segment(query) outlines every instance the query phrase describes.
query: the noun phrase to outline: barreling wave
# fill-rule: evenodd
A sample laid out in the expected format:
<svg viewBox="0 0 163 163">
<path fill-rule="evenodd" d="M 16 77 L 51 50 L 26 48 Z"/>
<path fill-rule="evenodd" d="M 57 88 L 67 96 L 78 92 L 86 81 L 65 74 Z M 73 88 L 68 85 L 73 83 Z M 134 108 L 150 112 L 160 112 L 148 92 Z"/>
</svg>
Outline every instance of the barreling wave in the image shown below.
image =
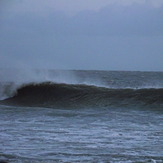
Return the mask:
<svg viewBox="0 0 163 163">
<path fill-rule="evenodd" d="M 131 106 L 139 106 L 148 107 L 152 106 L 163 107 L 163 88 L 156 89 L 152 88 L 146 89 L 114 89 L 94 86 L 77 84 L 63 84 L 48 82 L 42 83 L 31 83 L 24 85 L 18 88 L 15 94 L 11 97 L 1 101 L 0 103 L 7 105 L 23 106 L 34 107 L 47 107 L 56 108 L 61 107 L 66 108 L 70 107 L 73 108 L 84 107 L 106 107 L 110 106 L 115 107 Z"/>
</svg>

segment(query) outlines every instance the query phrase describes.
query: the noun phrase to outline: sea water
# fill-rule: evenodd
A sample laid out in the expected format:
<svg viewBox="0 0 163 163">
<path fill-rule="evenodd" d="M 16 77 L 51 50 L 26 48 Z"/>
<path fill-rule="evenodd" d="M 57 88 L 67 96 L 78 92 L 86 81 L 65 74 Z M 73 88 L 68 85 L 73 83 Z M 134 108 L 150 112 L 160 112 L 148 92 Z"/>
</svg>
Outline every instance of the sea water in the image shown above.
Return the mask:
<svg viewBox="0 0 163 163">
<path fill-rule="evenodd" d="M 149 100 L 145 101 L 135 96 L 137 100 L 130 100 L 130 96 L 125 96 L 125 104 L 117 105 L 119 98 L 116 99 L 116 103 L 107 103 L 107 105 L 97 105 L 101 99 L 99 97 L 96 103 L 90 102 L 85 102 L 79 108 L 78 106 L 79 102 L 83 102 L 83 100 L 78 100 L 74 108 L 73 102 L 67 107 L 64 105 L 57 105 L 57 107 L 23 106 L 22 104 L 16 103 L 16 105 L 6 104 L 0 104 L 0 161 L 4 161 L 14 163 L 34 162 L 38 163 L 43 162 L 51 163 L 56 162 L 122 162 L 152 162 L 163 162 L 163 115 L 163 101 L 162 97 L 163 79 L 163 72 L 130 72 L 96 71 L 73 71 L 74 81 L 70 81 L 70 80 L 62 82 L 62 76 L 64 76 L 65 72 L 54 72 L 50 71 L 48 81 L 53 77 L 52 82 L 62 83 L 66 83 L 66 88 L 75 85 L 75 89 L 84 85 L 84 89 L 93 85 L 93 91 L 97 86 L 97 89 L 105 87 L 107 89 L 132 89 L 137 91 L 139 89 L 153 89 L 159 90 L 159 94 L 151 94 L 155 99 L 153 102 L 148 104 Z M 6 98 L 14 97 L 14 92 L 12 95 L 11 91 L 17 92 L 12 87 L 8 87 Z M 1 84 L 1 94 L 6 93 L 3 89 L 5 84 Z M 17 82 L 13 80 L 5 83 Z M 46 80 L 41 80 L 41 82 L 46 82 Z M 80 99 L 84 97 L 82 93 Z M 64 92 L 61 96 L 65 96 Z M 28 85 L 28 82 L 23 82 Z M 18 88 L 21 88 L 20 84 Z M 127 99 L 129 99 L 127 104 Z"/>
</svg>

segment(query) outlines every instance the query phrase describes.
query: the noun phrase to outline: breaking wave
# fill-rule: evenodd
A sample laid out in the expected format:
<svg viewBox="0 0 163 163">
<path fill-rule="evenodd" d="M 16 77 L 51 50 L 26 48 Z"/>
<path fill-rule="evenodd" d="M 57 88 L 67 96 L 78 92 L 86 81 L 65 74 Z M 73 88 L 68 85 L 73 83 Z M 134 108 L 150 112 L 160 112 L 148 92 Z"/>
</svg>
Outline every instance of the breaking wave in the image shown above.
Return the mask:
<svg viewBox="0 0 163 163">
<path fill-rule="evenodd" d="M 70 107 L 75 108 L 83 107 L 81 108 L 90 107 L 106 107 L 110 106 L 114 107 L 133 106 L 138 106 L 149 107 L 153 106 L 162 107 L 163 105 L 163 88 L 155 89 L 156 88 L 136 89 L 126 88 L 122 89 L 118 89 L 93 86 L 89 85 L 77 84 L 66 84 L 47 82 L 41 83 L 32 83 L 26 84 L 21 86 L 14 92 L 12 97 L 5 99 L 0 102 L 1 104 L 10 105 L 20 106 L 37 107 L 47 107 L 56 108 L 61 107 L 66 108 Z"/>
</svg>

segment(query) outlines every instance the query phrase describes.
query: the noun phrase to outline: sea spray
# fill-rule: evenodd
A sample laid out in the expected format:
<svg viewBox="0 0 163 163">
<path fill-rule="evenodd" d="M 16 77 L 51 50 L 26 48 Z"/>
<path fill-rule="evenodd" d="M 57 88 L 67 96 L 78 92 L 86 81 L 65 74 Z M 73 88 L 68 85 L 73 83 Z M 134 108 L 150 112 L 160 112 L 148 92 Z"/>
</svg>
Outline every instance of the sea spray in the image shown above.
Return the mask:
<svg viewBox="0 0 163 163">
<path fill-rule="evenodd" d="M 78 76 L 78 71 L 58 70 L 51 70 L 43 69 L 45 70 L 33 69 L 29 69 L 24 68 L 20 69 L 1 69 L 0 74 L 0 100 L 11 97 L 16 93 L 17 89 L 18 89 L 24 85 L 26 85 L 30 83 L 34 83 L 51 82 L 56 83 L 75 84 L 84 84 L 89 85 L 102 86 L 106 87 L 107 86 L 102 83 L 101 79 L 91 79 L 93 78 L 88 79 L 87 77 L 83 77 L 81 78 L 79 74 Z"/>
<path fill-rule="evenodd" d="M 91 71 L 59 70 L 45 70 L 31 69 L 27 69 L 23 68 L 25 69 L 1 69 L 0 74 L 0 98 L 1 100 L 6 98 L 13 97 L 19 88 L 23 87 L 25 85 L 29 85 L 32 83 L 39 84 L 47 82 L 62 84 L 62 83 L 66 84 L 83 85 L 101 87 L 112 89 L 149 89 L 153 88 L 155 89 L 159 89 L 163 88 L 163 76 L 161 72 L 126 72 L 116 71 L 118 72 L 110 71 Z"/>
</svg>

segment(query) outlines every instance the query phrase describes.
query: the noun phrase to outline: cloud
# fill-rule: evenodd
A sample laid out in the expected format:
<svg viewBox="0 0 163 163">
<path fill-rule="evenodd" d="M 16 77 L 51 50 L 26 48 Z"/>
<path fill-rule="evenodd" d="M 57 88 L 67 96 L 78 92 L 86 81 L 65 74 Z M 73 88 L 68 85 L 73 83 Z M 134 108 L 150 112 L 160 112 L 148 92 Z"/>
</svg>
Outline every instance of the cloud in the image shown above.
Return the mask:
<svg viewBox="0 0 163 163">
<path fill-rule="evenodd" d="M 154 7 L 160 7 L 163 5 L 163 1 L 161 0 L 85 0 L 45 0 L 11 0 L 13 1 L 5 0 L 1 0 L 1 9 L 5 8 L 4 9 L 4 11 L 10 13 L 12 12 L 12 14 L 25 13 L 30 13 L 43 16 L 47 15 L 50 13 L 55 12 L 53 11 L 61 12 L 67 15 L 73 16 L 78 13 L 85 10 L 99 11 L 101 9 L 107 6 L 112 5 L 128 6 L 137 4 L 144 5 L 150 5 Z"/>
<path fill-rule="evenodd" d="M 140 70 L 162 70 L 163 68 L 162 62 L 163 58 L 162 54 L 163 50 L 163 20 L 163 6 L 156 7 L 156 6 L 149 4 L 149 1 L 137 1 L 137 4 L 133 1 L 132 5 L 128 3 L 130 1 L 121 1 L 121 6 L 118 1 L 114 1 L 114 3 L 100 7 L 97 11 L 96 9 L 86 10 L 83 8 L 72 16 L 68 16 L 64 13 L 66 9 L 61 12 L 63 6 L 59 7 L 59 3 L 67 1 L 53 1 L 46 0 L 44 9 L 42 11 L 43 1 L 40 1 L 40 5 L 36 12 L 34 9 L 38 4 L 38 0 L 30 1 L 19 1 L 21 4 L 15 6 L 15 11 L 10 10 L 10 16 L 7 16 L 7 10 L 0 18 L 1 23 L 0 30 L 0 56 L 0 65 L 5 66 L 12 66 L 20 64 L 31 65 L 31 67 L 48 68 L 79 69 L 93 69 Z M 51 2 L 51 9 L 45 11 L 45 8 L 48 7 Z M 54 10 L 53 4 L 56 2 L 57 7 Z M 21 10 L 16 10 L 17 7 Z M 30 9 L 31 3 L 33 5 Z M 73 8 L 76 6 L 69 6 Z M 92 6 L 89 2 L 88 5 Z"/>
<path fill-rule="evenodd" d="M 35 15 L 30 13 L 25 13 L 9 19 L 4 19 L 3 25 L 3 29 L 10 31 L 11 30 L 20 33 L 22 32 L 22 36 L 27 35 L 41 33 L 45 35 L 62 35 L 60 36 L 69 35 L 97 35 L 118 36 L 141 35 L 149 36 L 154 35 L 163 35 L 163 6 L 158 8 L 153 7 L 149 5 L 141 5 L 136 4 L 134 5 L 128 6 L 110 5 L 103 8 L 97 12 L 95 11 L 84 11 L 77 14 L 72 17 L 68 17 L 59 12 L 59 13 L 55 11 L 46 17 L 40 17 L 39 15 Z"/>
</svg>

